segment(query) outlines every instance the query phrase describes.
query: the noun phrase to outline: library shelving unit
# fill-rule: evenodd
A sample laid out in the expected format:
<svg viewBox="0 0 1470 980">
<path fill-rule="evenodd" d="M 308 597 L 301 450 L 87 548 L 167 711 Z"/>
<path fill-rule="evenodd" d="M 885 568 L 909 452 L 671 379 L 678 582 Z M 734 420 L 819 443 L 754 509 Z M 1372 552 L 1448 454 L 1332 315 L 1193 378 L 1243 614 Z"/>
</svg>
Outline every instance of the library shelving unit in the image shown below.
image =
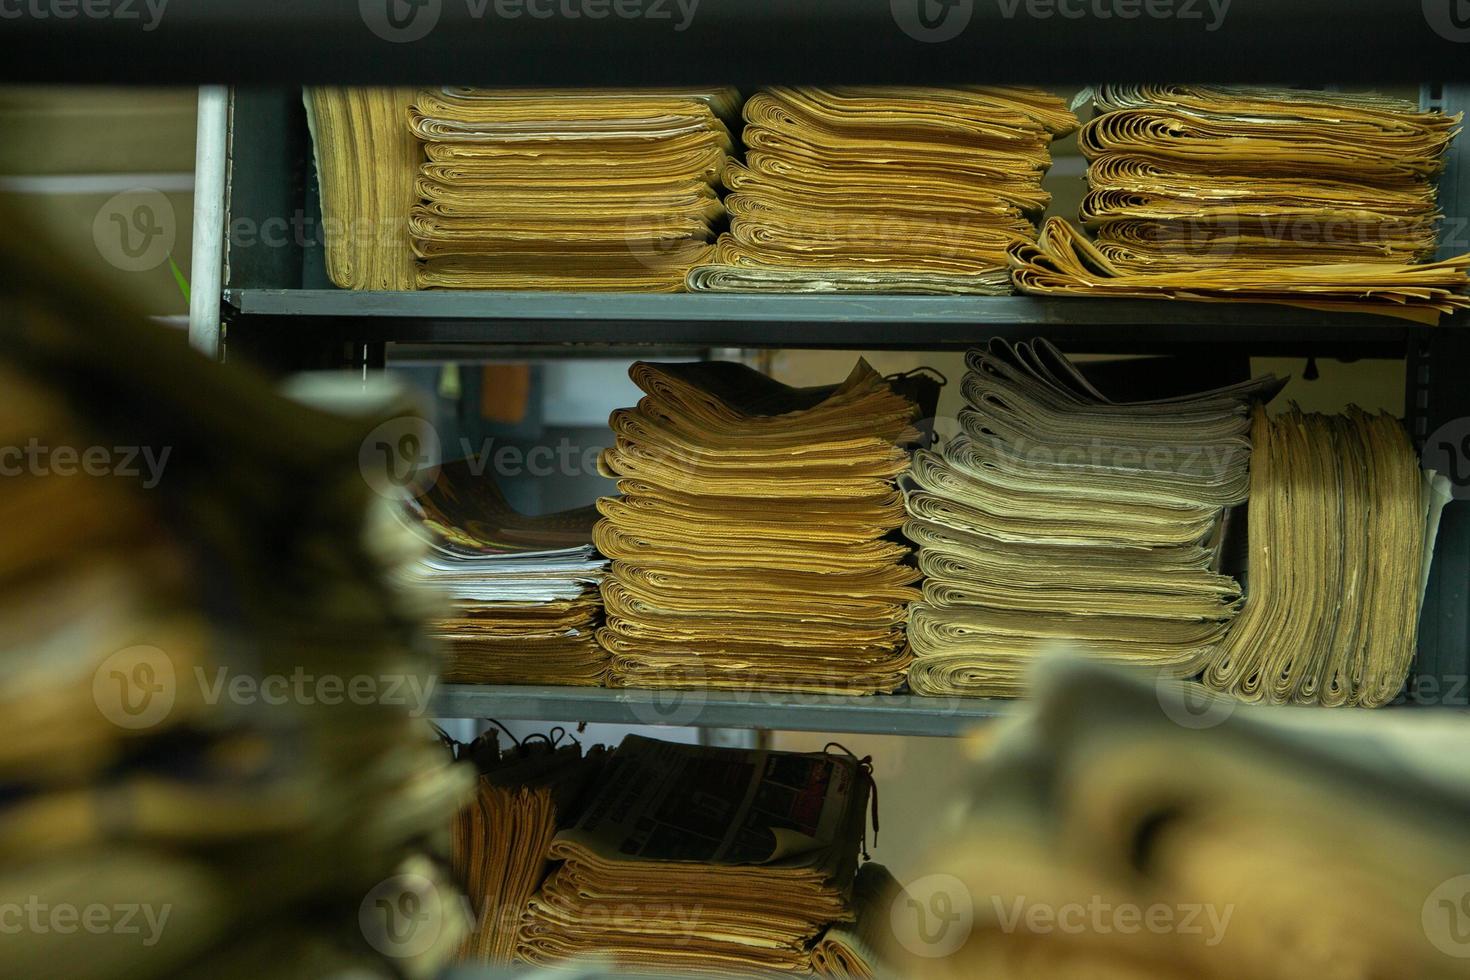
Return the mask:
<svg viewBox="0 0 1470 980">
<path fill-rule="evenodd" d="M 1337 83 L 1418 84 L 1423 104 L 1454 113 L 1470 105 L 1470 31 L 1434 23 L 1432 6 L 1359 0 L 1235 0 L 1217 31 L 1185 19 L 1028 17 L 1026 4 L 911 0 L 965 12 L 974 22 L 954 38 L 927 44 L 895 27 L 899 0 L 704 0 L 686 32 L 655 22 L 473 18 L 456 0 L 431 3 L 443 19 L 423 40 L 393 45 L 365 30 L 358 2 L 240 4 L 220 1 L 170 7 L 168 20 L 141 42 L 152 54 L 128 67 L 101 42 L 73 46 L 68 68 L 102 79 L 132 67 L 133 79 L 237 83 L 202 88 L 191 338 L 201 349 L 279 370 L 380 367 L 392 359 L 437 356 L 558 357 L 695 351 L 713 348 L 962 349 L 996 338 L 1048 337 L 1070 353 L 1163 353 L 1207 349 L 1223 353 L 1392 359 L 1402 362 L 1406 380 L 1405 423 L 1418 446 L 1449 421 L 1470 417 L 1470 318 L 1461 315 L 1431 328 L 1376 316 L 1330 314 L 1279 306 L 1003 297 L 742 296 L 451 291 L 387 293 L 338 291 L 325 278 L 321 245 L 310 233 L 320 216 L 300 82 L 411 84 L 447 79 L 491 85 L 757 84 L 765 80 L 937 84 L 959 80 L 1060 85 L 1109 76 L 1269 81 L 1307 77 Z M 848 697 L 452 685 L 441 692 L 436 711 L 443 716 L 933 735 L 953 734 L 1006 709 L 1007 702 L 898 696 Z M 1445 510 L 1413 673 L 1460 697 L 1470 668 L 1470 510 L 1461 502 Z M 1441 188 L 1446 254 L 1470 249 L 1470 134 L 1457 139 Z M 42 59 L 53 37 L 40 31 L 18 55 L 22 72 L 41 79 L 53 72 Z M 269 227 L 291 233 L 235 235 L 231 229 Z M 1449 474 L 1465 488 L 1470 472 Z"/>
</svg>

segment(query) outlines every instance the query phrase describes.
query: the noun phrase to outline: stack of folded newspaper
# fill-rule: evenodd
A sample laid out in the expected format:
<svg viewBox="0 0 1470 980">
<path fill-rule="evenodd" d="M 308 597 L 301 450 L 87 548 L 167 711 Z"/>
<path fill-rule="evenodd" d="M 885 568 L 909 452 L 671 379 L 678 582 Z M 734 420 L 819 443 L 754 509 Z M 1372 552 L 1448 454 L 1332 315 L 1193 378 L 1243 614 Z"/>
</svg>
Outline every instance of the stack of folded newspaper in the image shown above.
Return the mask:
<svg viewBox="0 0 1470 980">
<path fill-rule="evenodd" d="M 892 293 L 1009 293 L 1006 249 L 1013 241 L 1035 239 L 1035 219 L 1049 202 L 1040 181 L 1050 165 L 1051 139 L 1074 128 L 1077 120 L 1062 101 L 1041 90 L 1014 88 L 774 88 L 762 90 L 745 104 L 745 163 L 729 165 L 725 177 L 732 228 L 719 239 L 713 258 L 690 274 L 690 288 L 704 290 L 858 291 Z"/>
<path fill-rule="evenodd" d="M 419 275 L 420 287 L 527 289 L 682 290 L 686 271 L 706 258 L 714 236 L 712 225 L 725 214 L 715 187 L 733 145 L 725 121 L 739 109 L 735 90 L 579 91 L 446 89 L 419 92 L 411 108 L 411 132 L 425 143 L 425 158 L 416 180 L 418 202 L 409 221 L 415 252 L 425 260 Z"/>
<path fill-rule="evenodd" d="M 1021 693 L 1029 662 L 1049 649 L 1069 647 L 1109 661 L 1150 667 L 1184 677 L 1198 672 L 1239 606 L 1240 588 L 1217 568 L 1225 510 L 1248 497 L 1250 403 L 1280 387 L 1274 377 L 1161 401 L 1114 403 L 1094 388 L 1062 354 L 1044 340 L 1015 346 L 999 341 L 968 354 L 959 432 L 941 452 L 918 451 L 910 474 L 905 532 L 918 545 L 924 598 L 911 608 L 909 638 L 915 656 L 909 683 L 918 694 L 1011 696 Z"/>
<path fill-rule="evenodd" d="M 893 932 L 891 923 L 894 915 L 907 915 L 911 910 L 909 897 L 886 867 L 870 862 L 858 870 L 853 889 L 855 922 L 833 924 L 813 947 L 811 956 L 814 975 L 831 980 L 879 980 L 897 976 L 886 961 Z"/>
<path fill-rule="evenodd" d="M 414 180 L 423 156 L 420 145 L 405 123 L 413 89 L 320 87 L 306 89 L 304 98 L 320 190 L 326 273 L 336 286 L 354 289 L 395 290 L 415 289 L 417 264 L 409 237 L 409 212 L 416 200 Z"/>
<path fill-rule="evenodd" d="M 1342 416 L 1305 415 L 1295 409 L 1273 420 L 1258 410 L 1254 424 L 1249 533 L 1250 558 L 1247 602 L 1201 678 L 1207 686 L 1250 701 L 1374 707 L 1386 704 L 1400 693 L 1415 653 L 1418 622 L 1440 513 L 1449 496 L 1449 479 L 1423 470 L 1399 420 L 1384 415 L 1370 416 L 1354 408 Z"/>
<path fill-rule="evenodd" d="M 599 515 L 590 507 L 539 516 L 522 515 L 511 508 L 490 475 L 474 472 L 467 460 L 442 465 L 433 486 L 413 502 L 418 524 L 426 533 L 434 548 L 415 568 L 416 582 L 448 594 L 451 612 L 433 621 L 431 631 L 449 643 L 450 660 L 443 673 L 446 680 L 464 683 L 598 685 L 604 680 L 608 657 L 594 637 L 603 612 L 598 587 L 608 564 L 593 548 L 592 531 Z"/>
<path fill-rule="evenodd" d="M 1037 247 L 1019 243 L 1011 254 L 1017 285 L 1028 292 L 1206 300 L 1273 301 L 1331 309 L 1394 313 L 1431 322 L 1440 314 L 1470 307 L 1470 255 L 1433 263 L 1440 217 L 1435 184 L 1460 120 L 1393 98 L 1336 92 L 1172 85 L 1100 86 L 1095 96 L 1099 114 L 1083 128 L 1078 143 L 1090 162 L 1081 218 L 1097 239 L 1091 244 L 1060 219 L 1050 219 Z"/>
<path fill-rule="evenodd" d="M 462 960 L 478 963 L 511 964 L 522 920 L 531 897 L 543 881 L 550 867 L 547 855 L 553 837 L 579 814 L 583 795 L 595 780 L 606 754 L 599 746 L 584 755 L 579 744 L 554 745 L 550 738 L 530 738 L 502 752 L 495 729 L 491 729 L 461 749 L 460 758 L 479 771 L 477 796 L 457 815 L 453 840 L 453 864 L 456 878 L 463 883 L 475 914 L 474 925 L 459 953 Z"/>
<path fill-rule="evenodd" d="M 831 923 L 853 921 L 852 888 L 865 833 L 870 776 L 862 764 L 846 755 L 784 753 L 684 745 L 628 736 L 610 758 L 600 790 L 573 827 L 557 835 L 549 853 L 559 864 L 531 902 L 518 949 L 519 957 L 537 965 L 562 964 L 577 958 L 602 957 L 636 974 L 665 973 L 681 976 L 809 975 L 812 944 Z"/>
<path fill-rule="evenodd" d="M 857 694 L 893 690 L 901 684 L 908 661 L 903 624 L 919 573 L 904 562 L 910 551 L 890 537 L 905 513 L 895 480 L 910 464 L 904 444 L 917 437 L 918 406 L 863 362 L 836 388 L 792 389 L 738 363 L 634 364 L 631 377 L 647 395 L 635 408 L 618 410 L 610 420 L 617 442 L 601 459 L 605 472 L 618 477 L 621 496 L 598 501 L 597 549 L 615 561 L 601 588 L 608 619 L 598 638 L 612 654 L 612 682 L 628 686 L 763 688 Z"/>
</svg>

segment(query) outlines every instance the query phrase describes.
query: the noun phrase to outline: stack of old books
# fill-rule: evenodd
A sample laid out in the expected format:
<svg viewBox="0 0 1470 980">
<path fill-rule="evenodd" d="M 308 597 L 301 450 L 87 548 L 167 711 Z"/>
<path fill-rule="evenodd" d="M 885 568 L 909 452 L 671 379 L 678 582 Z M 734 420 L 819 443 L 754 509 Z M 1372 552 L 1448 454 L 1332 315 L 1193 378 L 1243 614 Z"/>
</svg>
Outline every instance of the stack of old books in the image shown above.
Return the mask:
<svg viewBox="0 0 1470 980">
<path fill-rule="evenodd" d="M 1115 403 L 1093 387 L 1062 354 L 1045 341 L 1013 346 L 997 341 L 968 355 L 960 429 L 940 454 L 922 449 L 914 458 L 904 532 L 919 546 L 919 563 L 926 576 L 922 600 L 911 608 L 909 638 L 915 657 L 909 680 L 916 694 L 1010 696 L 1022 693 L 1027 666 L 1042 652 L 1071 647 L 1108 661 L 1148 667 L 1182 677 L 1197 673 L 1222 639 L 1241 599 L 1238 583 L 1218 570 L 1224 514 L 1248 496 L 1251 400 L 1273 394 L 1279 385 L 1274 377 L 1187 396 L 1145 402 Z"/>
<path fill-rule="evenodd" d="M 1419 111 L 1415 104 L 1374 95 L 1312 91 L 1172 85 L 1117 85 L 1097 89 L 1097 116 L 1082 129 L 1078 143 L 1090 162 L 1081 218 L 1097 239 L 1090 243 L 1060 219 L 1050 219 L 1037 245 L 1019 244 L 1011 251 L 1017 285 L 1029 292 L 1206 300 L 1275 301 L 1335 310 L 1367 310 L 1432 321 L 1441 313 L 1470 307 L 1470 256 L 1432 263 L 1440 217 L 1435 184 L 1460 118 Z"/>
<path fill-rule="evenodd" d="M 903 626 L 919 573 L 905 561 L 910 551 L 889 536 L 903 522 L 903 503 L 894 481 L 910 464 L 904 444 L 916 438 L 917 405 L 861 361 L 839 387 L 792 389 L 738 363 L 634 364 L 631 377 L 646 394 L 635 408 L 618 410 L 610 419 L 616 442 L 600 463 L 623 495 L 598 501 L 603 518 L 594 531 L 599 552 L 615 560 L 601 587 L 608 619 L 598 638 L 612 654 L 612 683 L 627 686 L 761 688 L 856 694 L 892 690 L 901 685 L 908 659 Z"/>
<path fill-rule="evenodd" d="M 863 764 L 846 755 L 784 753 L 683 745 L 628 736 L 611 757 L 601 787 L 575 825 L 555 837 L 549 856 L 560 863 L 531 902 L 518 949 L 519 957 L 539 966 L 598 956 L 636 974 L 665 973 L 682 976 L 809 975 L 812 944 L 830 923 L 854 920 L 852 888 L 865 833 L 870 778 Z"/>
<path fill-rule="evenodd" d="M 1244 610 L 1206 667 L 1201 680 L 1210 687 L 1249 701 L 1374 707 L 1389 703 L 1400 693 L 1415 653 L 1419 615 L 1440 511 L 1448 499 L 1448 479 L 1423 472 L 1399 420 L 1354 410 L 1335 416 L 1303 414 L 1294 408 L 1285 415 L 1271 419 L 1258 409 L 1253 428 L 1248 595 Z"/>
<path fill-rule="evenodd" d="M 411 105 L 411 130 L 424 144 L 425 159 L 417 176 L 417 197 L 409 222 L 414 250 L 424 261 L 419 274 L 420 287 L 671 291 L 683 288 L 685 273 L 710 253 L 714 225 L 724 214 L 716 186 L 733 144 L 724 120 L 738 110 L 738 93 L 729 89 L 584 92 L 447 88 L 419 93 Z"/>
<path fill-rule="evenodd" d="M 264 377 L 201 356 L 64 268 L 36 262 L 28 246 L 15 250 L 0 242 L 8 275 L 0 291 L 10 336 L 0 359 L 0 444 L 48 446 L 52 456 L 0 481 L 0 655 L 6 681 L 0 687 L 0 893 L 43 910 L 72 909 L 70 924 L 53 914 L 48 928 L 6 926 L 2 972 L 14 976 L 171 977 L 319 976 L 373 970 L 427 977 L 458 942 L 457 898 L 414 854 L 445 832 L 472 780 L 444 761 L 423 720 L 433 673 L 416 598 L 393 586 L 393 575 L 419 548 L 358 472 L 357 452 L 375 424 L 408 410 L 399 402 L 364 403 L 353 417 L 307 408 L 277 393 Z M 394 907 L 405 883 L 415 898 L 440 895 L 431 932 L 400 920 L 385 932 L 381 900 Z"/>
<path fill-rule="evenodd" d="M 1076 119 L 1064 102 L 1041 90 L 1017 88 L 774 88 L 764 89 L 745 104 L 745 163 L 726 168 L 731 231 L 721 235 L 712 258 L 689 275 L 691 289 L 737 291 L 756 289 L 817 292 L 850 291 L 893 293 L 1009 293 L 1006 253 L 1013 241 L 1035 239 L 1035 221 L 1049 201 L 1040 184 L 1049 165 L 1051 139 L 1075 128 Z"/>
<path fill-rule="evenodd" d="M 550 738 L 530 738 L 502 752 L 495 729 L 491 729 L 461 749 L 461 760 L 475 767 L 479 774 L 476 798 L 460 812 L 455 822 L 452 857 L 456 878 L 462 882 L 475 913 L 474 926 L 459 952 L 462 961 L 506 965 L 513 961 L 520 927 L 528 902 L 549 872 L 548 850 L 555 835 L 569 825 L 585 802 L 582 798 L 599 773 L 606 751 L 597 746 L 584 755 L 579 744 L 555 745 Z"/>
<path fill-rule="evenodd" d="M 465 683 L 599 685 L 605 677 L 608 657 L 594 637 L 603 612 L 598 587 L 609 563 L 597 555 L 591 539 L 598 514 L 592 506 L 535 517 L 511 509 L 489 474 L 475 472 L 469 460 L 440 466 L 435 483 L 411 504 L 418 524 L 431 542 L 434 550 L 419 562 L 413 578 L 419 584 L 448 594 L 451 611 L 433 621 L 431 631 L 449 644 L 450 659 L 442 674 L 448 681 Z"/>
</svg>

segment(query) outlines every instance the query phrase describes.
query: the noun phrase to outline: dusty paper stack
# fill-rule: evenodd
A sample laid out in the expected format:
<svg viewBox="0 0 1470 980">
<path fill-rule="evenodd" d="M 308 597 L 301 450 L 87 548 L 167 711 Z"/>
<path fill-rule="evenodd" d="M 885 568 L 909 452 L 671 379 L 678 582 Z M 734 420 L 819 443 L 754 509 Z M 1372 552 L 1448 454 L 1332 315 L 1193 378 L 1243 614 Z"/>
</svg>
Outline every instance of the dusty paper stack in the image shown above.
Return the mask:
<svg viewBox="0 0 1470 980">
<path fill-rule="evenodd" d="M 630 734 L 610 758 L 602 787 L 575 826 L 557 835 L 549 856 L 560 863 L 531 902 L 517 955 L 538 966 L 597 956 L 637 974 L 656 972 L 688 976 L 809 975 L 811 944 L 830 923 L 853 920 L 852 887 L 865 834 L 870 775 L 852 756 L 728 749 L 665 743 Z"/>
<path fill-rule="evenodd" d="M 442 465 L 434 485 L 411 504 L 416 522 L 432 543 L 432 552 L 417 563 L 414 582 L 449 595 L 451 610 L 431 623 L 431 632 L 448 643 L 451 657 L 443 672 L 444 679 L 454 683 L 599 685 L 606 675 L 608 657 L 594 637 L 603 612 L 598 587 L 609 563 L 592 546 L 592 530 L 599 516 L 592 506 L 535 517 L 518 513 L 503 497 L 490 474 L 475 472 L 468 460 Z"/>
<path fill-rule="evenodd" d="M 1294 409 L 1273 419 L 1258 409 L 1254 422 L 1249 533 L 1249 571 L 1245 609 L 1203 671 L 1205 685 L 1248 701 L 1376 707 L 1392 701 L 1402 689 L 1416 650 L 1417 627 L 1441 510 L 1449 498 L 1449 479 L 1422 469 L 1399 420 L 1354 409 L 1337 417 L 1303 413 Z"/>
<path fill-rule="evenodd" d="M 963 786 L 962 816 L 932 843 L 931 858 L 917 869 L 958 878 L 928 897 L 933 908 L 973 913 L 945 930 L 934 913 L 889 945 L 899 975 L 951 980 L 976 977 L 1035 980 L 1186 980 L 1287 980 L 1315 976 L 1447 979 L 1463 977 L 1470 938 L 1465 929 L 1470 860 L 1470 773 L 1462 747 L 1470 730 L 1463 714 L 1416 711 L 1367 713 L 1200 703 L 1178 688 L 1081 661 L 1052 663 L 1036 684 L 1036 700 L 983 743 Z"/>
<path fill-rule="evenodd" d="M 597 637 L 612 654 L 612 684 L 631 686 L 802 690 L 849 695 L 893 690 L 901 684 L 909 658 L 902 629 L 918 572 L 905 562 L 909 549 L 889 536 L 903 521 L 903 503 L 894 480 L 909 467 L 905 444 L 917 437 L 918 406 L 860 360 L 844 383 L 834 388 L 792 389 L 737 363 L 635 364 L 629 373 L 647 397 L 610 417 L 616 441 L 599 462 L 605 473 L 618 477 L 621 497 L 603 498 L 594 538 L 601 553 L 615 560 L 601 587 L 608 621 Z"/>
<path fill-rule="evenodd" d="M 513 961 L 520 925 L 530 899 L 550 870 L 547 853 L 554 836 L 569 825 L 583 804 L 582 796 L 594 782 L 607 753 L 597 746 L 584 755 L 579 744 L 555 745 L 550 738 L 530 738 L 502 752 L 496 731 L 492 728 L 468 745 L 460 746 L 459 758 L 478 769 L 477 797 L 458 814 L 454 828 L 452 859 L 456 879 L 462 882 L 475 913 L 475 924 L 460 950 L 461 961 L 506 965 Z"/>
<path fill-rule="evenodd" d="M 1050 164 L 1051 139 L 1075 129 L 1076 119 L 1064 102 L 1040 89 L 975 87 L 947 88 L 767 88 L 745 104 L 745 164 L 730 163 L 724 175 L 731 231 L 721 235 L 712 258 L 689 274 L 690 289 L 728 291 L 763 289 L 808 292 L 959 293 L 1009 293 L 1006 251 L 1011 242 L 1035 239 L 1035 221 L 1050 200 L 1040 183 Z"/>
<path fill-rule="evenodd" d="M 739 107 L 734 89 L 622 91 L 487 90 L 453 87 L 417 93 L 411 108 L 411 132 L 424 142 L 425 158 L 415 180 L 418 198 L 409 221 L 415 253 L 425 260 L 419 272 L 419 287 L 673 291 L 682 289 L 685 273 L 710 253 L 714 223 L 725 215 L 716 187 L 733 144 L 725 122 Z"/>
<path fill-rule="evenodd" d="M 886 961 L 887 946 L 892 932 L 891 922 L 895 906 L 908 900 L 904 890 L 885 866 L 869 862 L 858 871 L 853 888 L 855 922 L 833 924 L 813 947 L 811 956 L 813 975 L 831 980 L 883 980 L 896 976 Z"/>
<path fill-rule="evenodd" d="M 987 350 L 971 350 L 962 390 L 967 406 L 957 417 L 962 430 L 940 452 L 917 452 L 906 497 L 909 518 L 903 530 L 918 546 L 924 598 L 910 609 L 909 640 L 915 656 L 909 681 L 916 694 L 1014 696 L 1022 693 L 1027 666 L 1041 653 L 1066 646 L 1110 662 L 1149 667 L 1179 676 L 1195 674 L 1221 639 L 1241 600 L 1238 584 L 1217 570 L 1224 512 L 1249 495 L 1250 404 L 1279 390 L 1274 377 L 1171 399 L 1122 403 L 1105 397 L 1054 347 L 1045 341 L 1014 345 L 995 340 Z"/>
<path fill-rule="evenodd" d="M 418 142 L 406 125 L 408 106 L 415 92 L 411 89 L 322 87 L 305 89 L 304 98 L 320 189 L 327 276 L 339 287 L 353 289 L 400 290 L 415 288 L 417 264 L 409 236 L 408 215 L 417 198 L 413 183 L 423 155 Z"/>
<path fill-rule="evenodd" d="M 370 895 L 403 872 L 428 885 L 434 874 L 412 856 L 440 839 L 471 780 L 443 761 L 422 718 L 433 670 L 416 600 L 392 585 L 392 575 L 418 548 L 357 471 L 357 451 L 375 424 L 406 409 L 385 404 L 354 418 L 313 410 L 280 396 L 263 377 L 201 356 L 74 272 L 10 251 L 6 240 L 0 296 L 8 339 L 0 356 L 0 444 L 46 448 L 38 463 L 0 481 L 0 656 L 6 680 L 0 687 L 0 896 L 41 909 L 72 909 L 71 926 L 7 929 L 1 973 L 29 977 L 311 977 L 375 969 L 415 977 L 431 974 L 457 941 L 453 916 L 439 919 L 437 936 L 410 951 L 385 945 Z"/>
<path fill-rule="evenodd" d="M 1415 104 L 1373 95 L 1270 89 L 1166 85 L 1113 85 L 1096 90 L 1097 116 L 1082 128 L 1078 144 L 1090 162 L 1081 219 L 1097 240 L 1090 243 L 1061 219 L 1049 220 L 1038 243 L 1013 248 L 1016 283 L 1025 292 L 1289 303 L 1323 309 L 1391 313 L 1426 322 L 1470 305 L 1470 255 L 1432 263 L 1440 218 L 1435 185 L 1460 118 L 1419 111 Z"/>
</svg>

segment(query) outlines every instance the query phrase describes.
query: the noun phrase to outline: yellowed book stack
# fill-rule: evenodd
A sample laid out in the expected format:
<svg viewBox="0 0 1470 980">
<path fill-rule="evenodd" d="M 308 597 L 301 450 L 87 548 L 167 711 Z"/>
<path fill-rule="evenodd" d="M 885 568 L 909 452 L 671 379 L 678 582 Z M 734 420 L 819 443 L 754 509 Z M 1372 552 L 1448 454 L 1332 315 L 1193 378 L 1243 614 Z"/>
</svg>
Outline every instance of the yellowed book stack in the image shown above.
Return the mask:
<svg viewBox="0 0 1470 980">
<path fill-rule="evenodd" d="M 1011 252 L 1016 284 L 1027 293 L 1287 303 L 1322 309 L 1386 313 L 1426 322 L 1470 305 L 1470 255 L 1433 262 L 1440 219 L 1436 184 L 1461 118 L 1420 111 L 1414 103 L 1369 94 L 1192 85 L 1106 85 L 1095 91 L 1097 115 L 1079 132 L 1078 145 L 1089 161 L 1089 189 L 1079 217 L 1096 239 L 1090 242 L 1060 218 L 1049 219 L 1037 245 L 1018 244 Z"/>
<path fill-rule="evenodd" d="M 1206 686 L 1248 701 L 1376 707 L 1389 703 L 1402 689 L 1416 650 L 1418 621 L 1438 514 L 1449 496 L 1446 478 L 1424 473 L 1399 420 L 1354 409 L 1343 415 L 1304 414 L 1294 409 L 1274 419 L 1259 410 L 1254 421 L 1249 534 L 1249 573 L 1245 608 L 1201 675 Z"/>
<path fill-rule="evenodd" d="M 792 389 L 738 363 L 702 362 L 685 364 L 636 364 L 629 373 L 647 397 L 610 418 L 616 444 L 601 458 L 603 471 L 618 478 L 619 497 L 602 498 L 595 538 L 599 551 L 614 562 L 601 587 L 608 620 L 597 636 L 612 655 L 612 684 L 642 687 L 762 688 L 852 694 L 892 691 L 901 685 L 909 657 L 903 636 L 907 602 L 918 596 L 908 548 L 891 537 L 905 513 L 895 480 L 908 466 L 918 408 L 863 362 L 836 388 Z"/>
<path fill-rule="evenodd" d="M 429 541 L 433 549 L 413 568 L 411 582 L 446 598 L 449 606 L 431 621 L 431 632 L 449 645 L 449 660 L 443 671 L 444 680 L 457 683 L 597 686 L 606 678 L 608 655 L 594 637 L 603 616 L 598 586 L 609 565 L 592 546 L 592 530 L 599 516 L 592 506 L 539 516 L 520 514 L 503 498 L 492 473 L 476 471 L 474 460 L 462 460 L 440 466 L 434 484 L 411 504 L 411 523 Z"/>
<path fill-rule="evenodd" d="M 988 349 L 969 352 L 957 435 L 940 452 L 918 451 L 908 481 L 906 535 L 918 545 L 924 597 L 910 609 L 909 641 L 916 657 L 909 673 L 912 690 L 923 695 L 1015 696 L 1024 692 L 1028 671 L 1037 657 L 1066 648 L 1092 657 L 1184 677 L 1196 674 L 1223 639 L 1240 602 L 1240 586 L 1217 568 L 1225 510 L 1248 498 L 1250 404 L 1279 388 L 1274 377 L 1170 400 L 1114 402 L 1093 387 L 1060 352 L 1044 341 L 1012 346 L 997 340 Z"/>
<path fill-rule="evenodd" d="M 415 288 L 417 264 L 409 237 L 409 212 L 416 200 L 414 181 L 422 156 L 421 146 L 404 122 L 414 89 L 321 87 L 305 89 L 305 101 L 320 185 L 322 228 L 328 277 L 340 288 L 372 290 L 403 290 Z"/>
<path fill-rule="evenodd" d="M 1005 251 L 1012 242 L 1035 239 L 1035 220 L 1050 200 L 1040 183 L 1050 164 L 1050 141 L 1075 128 L 1076 118 L 1061 100 L 1041 90 L 1017 88 L 798 88 L 776 87 L 762 90 L 745 104 L 744 164 L 731 163 L 725 173 L 731 229 L 720 238 L 712 259 L 689 275 L 695 290 L 992 294 L 1010 292 Z"/>
<path fill-rule="evenodd" d="M 664 743 L 630 734 L 611 756 L 602 784 L 576 824 L 557 835 L 548 853 L 558 865 L 530 902 L 517 957 L 538 966 L 566 966 L 570 961 L 594 959 L 636 975 L 663 974 L 685 977 L 810 976 L 812 946 L 831 923 L 854 920 L 852 889 L 865 833 L 871 778 L 858 760 L 843 755 L 782 753 Z"/>
<path fill-rule="evenodd" d="M 739 108 L 735 90 L 566 91 L 448 88 L 418 92 L 410 111 L 411 132 L 424 143 L 424 157 L 415 177 L 416 198 L 409 221 L 414 252 L 423 260 L 417 277 L 420 288 L 454 288 L 681 291 L 686 271 L 706 258 L 724 211 L 716 188 L 733 143 L 725 123 Z"/>
</svg>

